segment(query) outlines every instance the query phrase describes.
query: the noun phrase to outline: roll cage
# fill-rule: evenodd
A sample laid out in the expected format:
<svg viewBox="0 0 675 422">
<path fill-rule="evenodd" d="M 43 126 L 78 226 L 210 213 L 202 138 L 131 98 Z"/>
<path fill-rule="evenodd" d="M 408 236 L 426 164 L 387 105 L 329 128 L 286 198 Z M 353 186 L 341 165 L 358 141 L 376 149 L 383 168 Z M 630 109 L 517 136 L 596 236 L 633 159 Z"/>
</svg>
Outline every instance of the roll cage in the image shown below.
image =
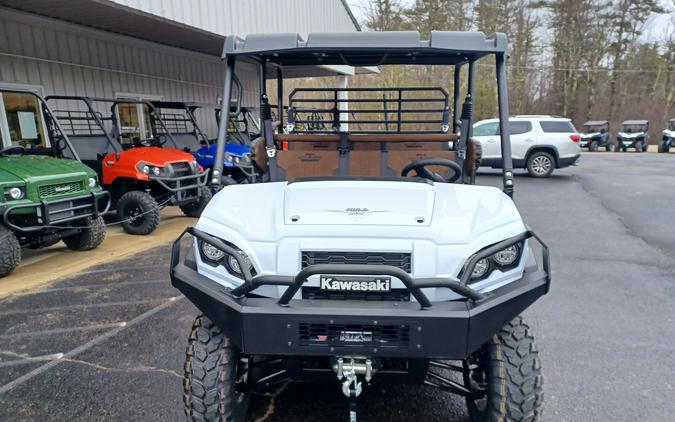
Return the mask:
<svg viewBox="0 0 675 422">
<path fill-rule="evenodd" d="M 488 37 L 481 33 L 445 31 L 432 31 L 428 40 L 422 40 L 417 31 L 398 32 L 332 33 L 310 33 L 305 41 L 299 34 L 251 34 L 245 38 L 226 36 L 222 58 L 225 62 L 223 104 L 231 103 L 236 61 L 255 62 L 259 67 L 260 109 L 264 146 L 256 156 L 266 157 L 267 181 L 283 180 L 289 172 L 280 171 L 279 154 L 286 144 L 306 142 L 319 143 L 333 136 L 340 159 L 356 148 L 357 140 L 369 146 L 363 149 L 369 150 L 378 145 L 385 149 L 389 143 L 452 142 L 454 150 L 453 158 L 466 173 L 470 170 L 465 165 L 472 133 L 473 113 L 473 96 L 477 61 L 488 56 L 495 56 L 502 159 L 503 190 L 509 197 L 513 195 L 513 177 L 510 138 L 508 127 L 508 104 L 505 63 L 508 50 L 506 34 L 496 33 Z M 275 73 L 277 84 L 277 110 L 284 110 L 283 81 L 284 68 L 290 67 L 320 65 L 374 66 L 395 65 L 443 65 L 454 67 L 453 102 L 450 110 L 449 96 L 445 101 L 440 127 L 434 130 L 423 131 L 405 128 L 401 108 L 395 113 L 396 121 L 388 122 L 390 100 L 383 101 L 383 118 L 377 123 L 397 130 L 345 131 L 342 126 L 356 121 L 347 122 L 342 108 L 336 106 L 340 103 L 339 89 L 332 89 L 334 106 L 324 110 L 320 118 L 307 119 L 306 125 L 313 124 L 312 130 L 296 131 L 296 125 L 304 119 L 298 119 L 298 93 L 311 91 L 305 88 L 296 90 L 291 94 L 287 121 L 284 125 L 283 115 L 279 112 L 279 126 L 285 133 L 275 133 L 266 85 L 268 74 Z M 217 141 L 218 145 L 211 185 L 219 185 L 223 167 L 223 156 L 227 133 L 227 119 L 221 115 Z M 462 73 L 463 67 L 467 67 L 464 101 L 460 110 Z M 470 184 L 473 178 L 463 173 L 459 179 Z M 431 122 L 420 122 L 413 118 L 406 122 L 413 125 Z M 408 88 L 395 88 L 394 92 L 402 93 Z M 345 171 L 342 165 L 336 172 Z M 324 117 L 326 112 L 331 118 Z"/>
<path fill-rule="evenodd" d="M 126 148 L 141 145 L 124 145 L 121 140 L 121 130 L 118 118 L 117 108 L 122 104 L 134 104 L 147 106 L 150 113 L 150 121 L 151 145 L 160 146 L 164 144 L 158 140 L 165 136 L 177 150 L 178 144 L 168 129 L 155 106 L 150 101 L 126 99 L 116 99 L 80 96 L 60 95 L 45 96 L 45 101 L 69 101 L 80 102 L 84 105 L 84 109 L 75 110 L 68 107 L 59 107 L 54 110 L 56 117 L 71 134 L 77 136 L 104 137 L 103 145 L 98 145 L 105 151 L 115 152 L 119 160 L 119 153 Z M 98 104 L 103 104 L 111 112 L 106 116 L 99 109 Z"/>
<path fill-rule="evenodd" d="M 76 160 L 81 161 L 79 156 L 59 122 L 54 113 L 49 106 L 46 99 L 32 91 L 21 89 L 6 89 L 2 88 L 0 92 L 12 93 L 30 95 L 36 98 L 39 102 L 46 129 L 46 137 L 48 138 L 47 147 L 25 149 L 25 153 L 29 154 L 44 155 L 48 155 L 59 158 L 72 158 Z M 1 143 L 0 149 L 3 149 Z"/>
<path fill-rule="evenodd" d="M 633 129 L 637 129 L 640 132 L 647 132 L 649 129 L 649 120 L 626 120 L 622 122 L 622 131 L 626 132 L 633 131 Z"/>
<path fill-rule="evenodd" d="M 605 120 L 600 120 L 596 121 L 590 120 L 583 124 L 583 128 L 584 126 L 589 134 L 592 130 L 594 132 L 596 131 L 600 131 L 601 129 L 605 129 L 606 133 L 610 131 L 610 125 L 609 121 Z"/>
</svg>

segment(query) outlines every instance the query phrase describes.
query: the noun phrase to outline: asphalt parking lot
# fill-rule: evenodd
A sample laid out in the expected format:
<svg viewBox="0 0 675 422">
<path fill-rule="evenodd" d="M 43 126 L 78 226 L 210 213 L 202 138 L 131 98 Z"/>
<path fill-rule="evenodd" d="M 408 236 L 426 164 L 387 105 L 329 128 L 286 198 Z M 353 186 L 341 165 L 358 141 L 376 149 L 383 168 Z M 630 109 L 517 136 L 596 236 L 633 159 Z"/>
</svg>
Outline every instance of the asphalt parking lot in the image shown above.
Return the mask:
<svg viewBox="0 0 675 422">
<path fill-rule="evenodd" d="M 675 155 L 598 153 L 584 155 L 579 166 L 557 171 L 551 179 L 537 180 L 522 175 L 516 179 L 516 201 L 528 224 L 548 243 L 552 251 L 553 291 L 525 313 L 537 339 L 545 377 L 545 421 L 598 421 L 671 420 L 675 410 L 675 175 Z M 96 267 L 42 289 L 16 294 L 0 301 L 0 420 L 25 421 L 63 421 L 120 420 L 159 421 L 182 420 L 182 367 L 187 335 L 197 310 L 168 284 L 168 246 L 162 246 L 114 263 Z M 407 386 L 391 388 L 367 388 L 360 401 L 364 421 L 466 421 L 463 400 L 428 388 Z M 345 421 L 347 404 L 336 383 L 318 387 L 313 385 L 289 385 L 253 398 L 250 421 Z M 479 176 L 478 183 L 497 185 L 501 177 L 488 170 Z"/>
</svg>

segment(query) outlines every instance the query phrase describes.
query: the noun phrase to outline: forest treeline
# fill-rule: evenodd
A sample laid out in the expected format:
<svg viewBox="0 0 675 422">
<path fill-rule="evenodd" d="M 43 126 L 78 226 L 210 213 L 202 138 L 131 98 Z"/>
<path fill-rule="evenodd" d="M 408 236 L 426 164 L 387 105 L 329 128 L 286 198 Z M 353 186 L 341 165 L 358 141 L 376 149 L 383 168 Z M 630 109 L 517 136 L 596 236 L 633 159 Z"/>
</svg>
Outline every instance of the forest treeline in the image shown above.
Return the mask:
<svg viewBox="0 0 675 422">
<path fill-rule="evenodd" d="M 508 35 L 511 50 L 508 67 L 510 114 L 551 114 L 571 117 L 578 128 L 587 119 L 609 119 L 612 123 L 612 131 L 616 132 L 623 119 L 647 119 L 651 121 L 652 141 L 663 128 L 668 118 L 675 118 L 675 31 L 650 27 L 656 15 L 668 13 L 658 0 L 418 0 L 403 2 L 396 0 L 371 0 L 366 7 L 364 30 L 419 30 L 424 38 L 433 30 L 477 30 L 485 33 L 504 32 Z M 449 68 L 395 66 L 382 69 L 381 74 L 355 78 L 353 85 L 366 85 L 376 83 L 381 86 L 422 85 L 451 86 L 452 72 Z M 476 119 L 496 116 L 494 67 L 488 60 L 477 66 Z M 642 36 L 648 30 L 651 37 Z"/>
</svg>

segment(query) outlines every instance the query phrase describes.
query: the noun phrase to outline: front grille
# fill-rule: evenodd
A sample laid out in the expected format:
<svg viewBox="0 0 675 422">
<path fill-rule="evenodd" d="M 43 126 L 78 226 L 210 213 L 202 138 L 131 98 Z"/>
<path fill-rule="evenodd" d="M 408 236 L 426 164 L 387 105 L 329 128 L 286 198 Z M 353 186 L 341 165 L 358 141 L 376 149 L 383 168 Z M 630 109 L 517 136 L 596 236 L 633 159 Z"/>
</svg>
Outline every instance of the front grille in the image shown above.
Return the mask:
<svg viewBox="0 0 675 422">
<path fill-rule="evenodd" d="M 300 346 L 335 347 L 381 347 L 403 349 L 408 348 L 410 333 L 410 327 L 404 324 L 400 325 L 383 325 L 347 324 L 304 323 L 300 323 L 298 328 L 299 342 Z"/>
<path fill-rule="evenodd" d="M 179 177 L 182 176 L 192 175 L 192 170 L 189 163 L 187 162 L 179 162 L 177 163 L 173 163 L 172 166 L 174 175 Z"/>
<path fill-rule="evenodd" d="M 351 264 L 374 265 L 384 265 L 393 266 L 401 269 L 408 273 L 411 273 L 412 268 L 412 259 L 410 253 L 383 252 L 335 252 L 313 251 L 302 251 L 302 267 L 304 268 L 310 265 L 321 264 Z"/>
<path fill-rule="evenodd" d="M 302 298 L 309 300 L 348 300 L 371 301 L 384 301 L 405 302 L 410 301 L 410 292 L 406 289 L 392 289 L 387 292 L 346 291 L 331 291 L 323 290 L 319 287 L 302 287 Z"/>
<path fill-rule="evenodd" d="M 79 181 L 74 181 L 76 182 L 71 182 L 55 184 L 39 186 L 38 191 L 40 198 L 45 198 L 69 194 L 78 192 L 83 191 L 83 182 Z"/>
</svg>

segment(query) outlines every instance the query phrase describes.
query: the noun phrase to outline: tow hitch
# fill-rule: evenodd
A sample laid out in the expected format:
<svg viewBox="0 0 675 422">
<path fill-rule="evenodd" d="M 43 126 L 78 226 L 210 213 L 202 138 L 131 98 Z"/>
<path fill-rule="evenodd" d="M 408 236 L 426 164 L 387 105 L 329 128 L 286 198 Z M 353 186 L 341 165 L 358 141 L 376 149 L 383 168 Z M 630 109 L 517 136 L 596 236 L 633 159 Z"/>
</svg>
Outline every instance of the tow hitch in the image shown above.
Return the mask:
<svg viewBox="0 0 675 422">
<path fill-rule="evenodd" d="M 349 422 L 357 422 L 357 398 L 362 392 L 362 384 L 357 377 L 363 376 L 364 380 L 369 383 L 375 371 L 372 361 L 368 358 L 362 357 L 352 357 L 348 358 L 338 358 L 333 368 L 336 373 L 338 380 L 342 382 L 342 391 L 345 396 L 349 398 Z"/>
</svg>

